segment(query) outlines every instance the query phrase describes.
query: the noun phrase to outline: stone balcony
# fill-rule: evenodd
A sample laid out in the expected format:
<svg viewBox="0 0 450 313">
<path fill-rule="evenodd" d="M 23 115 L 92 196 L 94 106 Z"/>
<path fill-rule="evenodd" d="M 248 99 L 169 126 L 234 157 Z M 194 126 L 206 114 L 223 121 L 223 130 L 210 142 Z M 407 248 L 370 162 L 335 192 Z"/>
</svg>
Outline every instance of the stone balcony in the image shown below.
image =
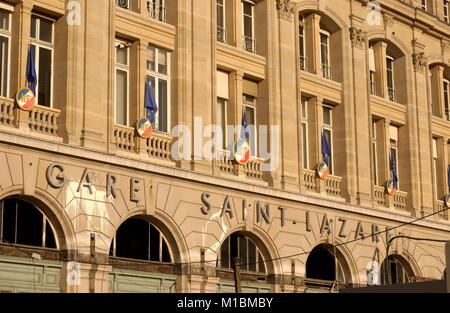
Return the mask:
<svg viewBox="0 0 450 313">
<path fill-rule="evenodd" d="M 440 212 L 438 215 L 437 213 L 438 218 L 446 220 L 448 220 L 448 210 L 445 210 L 444 212 L 445 204 L 444 201 L 440 200 L 435 200 L 434 203 L 434 213 L 438 212 Z M 443 211 L 441 212 L 439 211 Z"/>
<path fill-rule="evenodd" d="M 373 200 L 376 207 L 396 209 L 396 210 L 407 211 L 407 199 L 408 193 L 401 191 L 397 191 L 395 195 L 392 196 L 385 193 L 385 187 L 381 186 L 373 186 Z"/>
<path fill-rule="evenodd" d="M 134 128 L 121 125 L 115 125 L 112 140 L 115 145 L 116 149 L 119 153 L 124 152 L 147 156 L 152 159 L 161 161 L 173 165 L 174 162 L 171 159 L 171 145 L 173 141 L 172 137 L 164 133 L 153 131 L 151 137 L 147 139 L 140 138 L 136 133 Z"/>
<path fill-rule="evenodd" d="M 223 150 L 218 153 L 216 160 L 214 162 L 215 173 L 220 176 L 238 177 L 255 181 L 263 182 L 263 174 L 262 167 L 264 160 L 256 158 L 252 158 L 246 165 L 240 165 L 234 161 L 232 153 L 228 151 Z"/>
<path fill-rule="evenodd" d="M 0 98 L 0 125 L 10 130 L 33 136 L 41 137 L 52 140 L 63 141 L 58 135 L 58 119 L 61 113 L 60 110 L 37 105 L 36 105 L 29 111 L 24 111 L 15 106 L 13 99 L 5 98 Z"/>
<path fill-rule="evenodd" d="M 329 175 L 325 180 L 321 180 L 317 175 L 315 171 L 311 170 L 307 170 L 303 169 L 303 182 L 302 189 L 307 192 L 313 192 L 336 198 L 342 198 L 341 190 L 341 186 L 342 178 L 334 175 Z"/>
</svg>

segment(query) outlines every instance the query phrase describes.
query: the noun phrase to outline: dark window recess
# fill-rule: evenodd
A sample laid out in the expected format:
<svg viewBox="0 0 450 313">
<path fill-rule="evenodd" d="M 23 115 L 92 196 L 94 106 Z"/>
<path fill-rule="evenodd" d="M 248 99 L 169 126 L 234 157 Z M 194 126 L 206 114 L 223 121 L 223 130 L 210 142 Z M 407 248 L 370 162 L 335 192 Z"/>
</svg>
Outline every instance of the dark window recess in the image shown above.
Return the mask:
<svg viewBox="0 0 450 313">
<path fill-rule="evenodd" d="M 26 245 L 36 247 L 57 248 L 55 236 L 50 223 L 43 213 L 32 204 L 25 201 L 14 199 L 7 199 L 0 202 L 0 241 L 5 243 Z"/>
<path fill-rule="evenodd" d="M 328 250 L 328 249 L 322 246 L 318 246 L 309 254 L 306 265 L 306 276 L 307 278 L 323 280 L 330 281 L 334 281 L 336 276 L 335 266 L 335 262 L 334 258 Z"/>
<path fill-rule="evenodd" d="M 159 230 L 155 226 L 140 218 L 136 217 L 137 218 L 131 218 L 124 222 L 119 228 L 116 233 L 115 239 L 112 243 L 110 250 L 110 255 L 112 256 L 133 259 L 168 263 L 172 262 L 169 246 Z"/>
<path fill-rule="evenodd" d="M 234 258 L 239 258 L 241 270 L 252 272 L 266 273 L 265 261 L 264 260 L 261 253 L 255 243 L 245 235 L 238 233 L 236 233 L 229 236 L 223 243 L 220 250 L 220 268 L 233 269 Z"/>
</svg>

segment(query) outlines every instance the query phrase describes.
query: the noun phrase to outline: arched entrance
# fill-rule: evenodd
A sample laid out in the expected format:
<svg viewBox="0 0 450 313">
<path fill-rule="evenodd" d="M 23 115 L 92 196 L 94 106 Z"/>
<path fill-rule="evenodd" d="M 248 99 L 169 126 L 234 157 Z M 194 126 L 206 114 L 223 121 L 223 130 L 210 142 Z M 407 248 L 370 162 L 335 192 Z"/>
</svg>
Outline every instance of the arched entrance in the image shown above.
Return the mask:
<svg viewBox="0 0 450 313">
<path fill-rule="evenodd" d="M 167 230 L 161 222 L 151 217 L 143 215 L 139 215 L 128 219 L 119 227 L 111 244 L 109 255 L 109 263 L 113 266 L 113 270 L 110 276 L 110 292 L 117 293 L 139 292 L 146 293 L 160 293 L 176 292 L 177 275 L 178 271 L 175 262 L 175 255 L 179 253 L 173 237 Z"/>
<path fill-rule="evenodd" d="M 349 287 L 352 281 L 349 267 L 342 253 L 336 248 L 328 244 L 320 244 L 311 251 L 306 262 L 306 276 L 305 283 L 310 289 L 325 290 L 329 290 L 335 287 Z"/>
<path fill-rule="evenodd" d="M 415 276 L 411 266 L 406 260 L 406 259 L 399 255 L 390 255 L 389 258 L 384 260 L 380 268 L 381 282 L 382 285 L 389 284 L 399 284 L 412 282 Z"/>
<path fill-rule="evenodd" d="M 60 250 L 64 236 L 56 231 L 61 227 L 55 227 L 57 222 L 50 219 L 46 214 L 47 210 L 34 199 L 24 199 L 16 197 L 11 197 L 0 200 L 0 292 L 7 292 L 33 293 L 40 292 L 61 292 L 60 279 L 61 264 L 60 259 Z"/>
</svg>

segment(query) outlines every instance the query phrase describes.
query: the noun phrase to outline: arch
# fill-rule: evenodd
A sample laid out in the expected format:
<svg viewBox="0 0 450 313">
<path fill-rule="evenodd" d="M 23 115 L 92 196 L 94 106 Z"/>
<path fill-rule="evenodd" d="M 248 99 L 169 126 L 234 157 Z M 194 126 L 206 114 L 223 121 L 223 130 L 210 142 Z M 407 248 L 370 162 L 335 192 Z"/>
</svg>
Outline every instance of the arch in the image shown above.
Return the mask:
<svg viewBox="0 0 450 313">
<path fill-rule="evenodd" d="M 417 276 L 412 265 L 407 258 L 407 254 L 401 254 L 403 255 L 395 254 L 390 254 L 388 258 L 385 258 L 381 265 L 380 271 L 381 279 L 381 284 L 392 284 L 407 283 L 412 282 L 413 278 Z"/>
<path fill-rule="evenodd" d="M 221 248 L 223 244 L 233 233 L 240 233 L 246 236 L 254 242 L 261 252 L 264 260 L 271 260 L 271 262 L 265 262 L 266 270 L 266 274 L 279 274 L 282 272 L 281 268 L 280 256 L 278 255 L 278 251 L 275 245 L 268 235 L 263 230 L 258 227 L 253 227 L 251 231 L 248 231 L 243 224 L 239 224 L 230 229 L 224 238 L 224 239 L 220 244 Z M 217 257 L 219 258 L 221 252 L 217 252 Z"/>
<path fill-rule="evenodd" d="M 383 31 L 369 31 L 367 34 L 367 39 L 369 43 L 372 41 L 384 41 L 394 46 L 400 50 L 402 55 L 404 56 L 408 56 L 412 54 L 412 52 L 410 48 L 404 43 L 396 37 L 392 36 L 391 37 L 387 37 L 385 32 Z"/>
<path fill-rule="evenodd" d="M 327 19 L 327 23 L 331 22 L 334 23 L 338 30 L 343 30 L 347 31 L 349 27 L 347 23 L 333 10 L 328 6 L 325 7 L 317 1 L 304 1 L 296 4 L 294 11 L 296 16 L 298 17 L 298 14 L 303 12 L 308 13 L 312 13 L 314 12 L 318 14 Z"/>
<path fill-rule="evenodd" d="M 46 192 L 37 188 L 33 196 L 27 196 L 22 194 L 23 190 L 23 186 L 17 186 L 3 190 L 0 194 L 0 200 L 10 198 L 14 198 L 28 202 L 32 204 L 41 211 L 48 219 L 54 228 L 54 232 L 57 237 L 57 242 L 58 240 L 60 250 L 68 250 L 76 251 L 77 247 L 76 234 L 72 224 L 65 210 L 61 206 L 58 201 Z"/>
<path fill-rule="evenodd" d="M 305 267 L 306 269 L 305 276 L 308 279 L 332 282 L 337 280 L 339 284 L 353 284 L 353 277 L 357 277 L 354 274 L 350 264 L 341 249 L 325 242 L 317 245 L 313 248 L 307 258 Z"/>
<path fill-rule="evenodd" d="M 181 231 L 173 220 L 163 212 L 156 211 L 154 215 L 148 215 L 145 209 L 141 208 L 132 212 L 122 218 L 118 225 L 116 225 L 114 234 L 110 234 L 110 240 L 109 245 L 111 246 L 115 234 L 124 222 L 132 218 L 136 217 L 140 217 L 144 219 L 155 226 L 164 236 L 171 250 L 173 259 L 172 260 L 173 263 L 185 263 L 189 262 L 189 257 L 187 245 L 185 241 Z"/>
</svg>

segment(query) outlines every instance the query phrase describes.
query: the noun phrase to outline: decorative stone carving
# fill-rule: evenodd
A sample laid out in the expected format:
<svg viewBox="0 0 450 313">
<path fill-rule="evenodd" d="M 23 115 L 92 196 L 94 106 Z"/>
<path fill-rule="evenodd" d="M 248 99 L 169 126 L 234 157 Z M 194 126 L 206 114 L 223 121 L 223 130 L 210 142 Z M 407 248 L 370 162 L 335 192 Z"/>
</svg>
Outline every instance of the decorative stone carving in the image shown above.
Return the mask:
<svg viewBox="0 0 450 313">
<path fill-rule="evenodd" d="M 277 0 L 277 9 L 280 17 L 290 19 L 294 13 L 294 8 L 292 4 L 291 5 L 290 0 Z"/>
<path fill-rule="evenodd" d="M 355 27 L 351 27 L 350 30 L 350 36 L 351 42 L 353 47 L 363 48 L 364 47 L 365 37 L 362 31 L 362 29 L 359 29 Z"/>
<path fill-rule="evenodd" d="M 412 56 L 413 60 L 413 64 L 415 71 L 424 72 L 426 68 L 426 59 L 424 55 L 424 52 L 419 52 L 421 53 L 414 53 Z"/>
</svg>

